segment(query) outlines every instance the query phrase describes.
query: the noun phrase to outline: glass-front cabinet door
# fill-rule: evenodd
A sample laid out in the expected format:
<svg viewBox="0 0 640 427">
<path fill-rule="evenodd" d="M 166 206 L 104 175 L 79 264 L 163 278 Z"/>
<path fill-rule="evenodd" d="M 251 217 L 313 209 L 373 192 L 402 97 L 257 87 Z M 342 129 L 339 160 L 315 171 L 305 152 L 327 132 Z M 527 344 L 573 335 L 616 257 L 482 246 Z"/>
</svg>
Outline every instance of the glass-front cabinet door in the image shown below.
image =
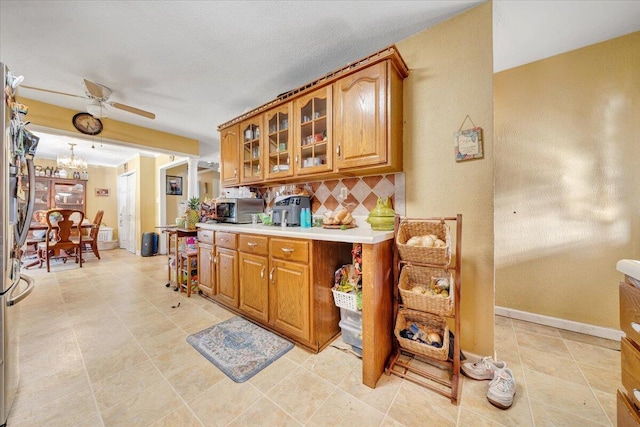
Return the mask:
<svg viewBox="0 0 640 427">
<path fill-rule="evenodd" d="M 266 179 L 276 179 L 285 177 L 289 177 L 293 175 L 292 155 L 293 150 L 292 143 L 290 122 L 292 119 L 292 103 L 288 103 L 268 111 L 264 115 L 265 127 L 268 133 L 267 141 L 268 145 L 266 152 Z"/>
<path fill-rule="evenodd" d="M 44 211 L 50 208 L 50 179 L 42 179 L 36 178 L 35 189 L 35 200 L 34 211 Z"/>
<path fill-rule="evenodd" d="M 331 125 L 332 97 L 332 87 L 328 86 L 295 100 L 294 105 L 294 112 L 296 125 L 295 129 L 296 149 L 295 164 L 297 175 L 303 175 L 331 171 L 333 170 L 332 155 Z"/>
<path fill-rule="evenodd" d="M 53 202 L 55 206 L 62 209 L 71 209 L 85 211 L 86 181 L 76 181 L 72 182 L 66 181 L 52 181 L 53 189 Z"/>
<path fill-rule="evenodd" d="M 262 157 L 262 135 L 261 116 L 257 116 L 241 123 L 240 128 L 241 148 L 241 175 L 240 179 L 241 183 L 250 183 L 262 181 L 263 176 Z"/>
</svg>

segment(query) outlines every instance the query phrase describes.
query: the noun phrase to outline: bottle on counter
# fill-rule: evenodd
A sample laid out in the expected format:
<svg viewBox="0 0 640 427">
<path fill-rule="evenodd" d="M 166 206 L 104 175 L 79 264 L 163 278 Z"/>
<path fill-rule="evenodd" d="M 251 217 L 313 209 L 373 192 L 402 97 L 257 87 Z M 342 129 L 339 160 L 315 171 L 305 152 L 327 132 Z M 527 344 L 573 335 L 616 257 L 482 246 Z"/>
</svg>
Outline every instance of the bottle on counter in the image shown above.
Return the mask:
<svg viewBox="0 0 640 427">
<path fill-rule="evenodd" d="M 311 216 L 310 209 L 308 208 L 302 208 L 300 220 L 300 224 L 302 228 L 309 228 L 311 223 Z"/>
</svg>

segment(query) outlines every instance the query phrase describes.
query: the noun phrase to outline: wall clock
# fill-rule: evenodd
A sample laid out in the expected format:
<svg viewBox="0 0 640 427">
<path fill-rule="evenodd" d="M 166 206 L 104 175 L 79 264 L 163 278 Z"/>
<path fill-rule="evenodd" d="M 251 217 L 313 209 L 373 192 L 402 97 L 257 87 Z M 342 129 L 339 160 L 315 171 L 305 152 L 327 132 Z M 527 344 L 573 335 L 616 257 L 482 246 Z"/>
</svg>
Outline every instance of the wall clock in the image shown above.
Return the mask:
<svg viewBox="0 0 640 427">
<path fill-rule="evenodd" d="M 101 120 L 95 117 L 88 113 L 78 113 L 73 116 L 72 122 L 75 128 L 80 132 L 89 135 L 97 135 L 103 130 L 103 126 Z"/>
</svg>

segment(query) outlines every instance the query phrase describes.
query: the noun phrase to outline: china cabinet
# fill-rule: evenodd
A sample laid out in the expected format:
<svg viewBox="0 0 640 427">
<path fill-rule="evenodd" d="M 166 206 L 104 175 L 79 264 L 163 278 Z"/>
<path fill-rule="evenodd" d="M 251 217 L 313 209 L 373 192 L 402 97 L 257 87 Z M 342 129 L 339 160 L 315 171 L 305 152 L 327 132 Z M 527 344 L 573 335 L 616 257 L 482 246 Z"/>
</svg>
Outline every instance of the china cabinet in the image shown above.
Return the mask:
<svg viewBox="0 0 640 427">
<path fill-rule="evenodd" d="M 34 211 L 51 209 L 55 207 L 59 208 L 80 210 L 85 213 L 86 207 L 86 180 L 69 179 L 49 177 L 35 177 L 35 195 L 36 199 L 34 209 Z"/>
</svg>

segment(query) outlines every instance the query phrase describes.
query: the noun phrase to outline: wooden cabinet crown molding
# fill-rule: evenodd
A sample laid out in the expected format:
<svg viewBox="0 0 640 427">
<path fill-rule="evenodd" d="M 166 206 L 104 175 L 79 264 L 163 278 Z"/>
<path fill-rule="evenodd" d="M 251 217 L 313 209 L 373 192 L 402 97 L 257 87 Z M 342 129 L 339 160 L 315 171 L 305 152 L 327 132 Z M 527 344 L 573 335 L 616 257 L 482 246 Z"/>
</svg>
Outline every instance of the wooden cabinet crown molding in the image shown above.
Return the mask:
<svg viewBox="0 0 640 427">
<path fill-rule="evenodd" d="M 344 77 L 383 61 L 390 60 L 403 80 L 409 73 L 409 68 L 401 56 L 396 46 L 392 45 L 382 50 L 355 61 L 337 70 L 331 72 L 311 82 L 282 94 L 275 99 L 268 102 L 246 113 L 218 126 L 219 131 L 268 110 L 309 92 L 330 84 Z"/>
</svg>

